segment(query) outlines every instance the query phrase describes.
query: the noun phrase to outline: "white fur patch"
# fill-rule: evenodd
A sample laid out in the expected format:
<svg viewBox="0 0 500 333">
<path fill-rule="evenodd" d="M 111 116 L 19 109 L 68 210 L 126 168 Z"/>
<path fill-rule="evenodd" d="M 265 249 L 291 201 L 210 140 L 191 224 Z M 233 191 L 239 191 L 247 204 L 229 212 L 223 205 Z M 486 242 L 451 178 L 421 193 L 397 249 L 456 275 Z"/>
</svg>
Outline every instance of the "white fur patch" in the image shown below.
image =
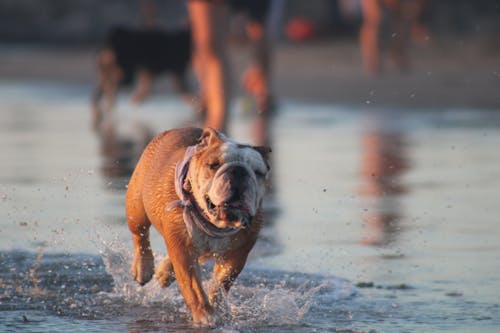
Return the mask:
<svg viewBox="0 0 500 333">
<path fill-rule="evenodd" d="M 265 163 L 261 154 L 252 147 L 239 144 L 231 140 L 224 138 L 226 142 L 221 146 L 221 152 L 225 163 L 237 162 L 241 162 L 247 165 L 255 172 L 266 174 L 267 168 Z"/>
</svg>

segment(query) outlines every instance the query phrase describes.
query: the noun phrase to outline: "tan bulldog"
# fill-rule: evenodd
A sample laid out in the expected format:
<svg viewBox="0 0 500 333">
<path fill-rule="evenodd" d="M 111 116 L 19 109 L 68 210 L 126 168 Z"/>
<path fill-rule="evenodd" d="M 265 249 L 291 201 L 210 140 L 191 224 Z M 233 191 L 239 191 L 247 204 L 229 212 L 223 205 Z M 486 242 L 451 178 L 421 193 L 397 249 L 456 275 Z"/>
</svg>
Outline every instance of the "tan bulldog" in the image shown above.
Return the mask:
<svg viewBox="0 0 500 333">
<path fill-rule="evenodd" d="M 167 131 L 154 138 L 144 151 L 131 178 L 126 195 L 126 215 L 134 246 L 134 257 L 131 269 L 132 275 L 142 286 L 152 278 L 154 271 L 154 260 L 149 239 L 149 229 L 152 224 L 165 240 L 168 255 L 157 269 L 155 274 L 161 286 L 166 287 L 176 279 L 186 303 L 191 312 L 195 326 L 214 326 L 219 319 L 215 309 L 222 291 L 227 292 L 245 264 L 249 252 L 255 243 L 262 223 L 261 205 L 265 191 L 267 174 L 269 170 L 268 161 L 269 148 L 251 146 L 234 142 L 213 129 L 186 128 Z M 199 264 L 209 259 L 214 259 L 213 281 L 207 295 L 202 286 Z"/>
</svg>

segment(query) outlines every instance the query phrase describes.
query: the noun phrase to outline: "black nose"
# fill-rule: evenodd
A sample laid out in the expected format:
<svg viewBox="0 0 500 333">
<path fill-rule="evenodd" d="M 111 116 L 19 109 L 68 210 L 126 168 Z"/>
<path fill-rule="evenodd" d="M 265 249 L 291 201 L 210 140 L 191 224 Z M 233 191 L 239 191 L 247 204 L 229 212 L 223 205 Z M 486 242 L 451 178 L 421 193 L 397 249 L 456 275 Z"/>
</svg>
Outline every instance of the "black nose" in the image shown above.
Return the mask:
<svg viewBox="0 0 500 333">
<path fill-rule="evenodd" d="M 224 201 L 224 206 L 227 208 L 231 206 L 235 206 L 234 203 L 239 203 L 241 200 L 241 195 L 239 190 L 234 190 L 231 195 L 228 199 Z M 238 204 L 235 205 L 238 206 Z"/>
<path fill-rule="evenodd" d="M 241 203 L 241 201 L 243 198 L 241 191 L 242 193 L 242 188 L 238 187 L 232 189 L 234 190 L 232 191 L 230 196 L 224 201 L 224 205 L 226 208 L 231 206 L 232 207 L 238 207 Z"/>
<path fill-rule="evenodd" d="M 242 227 L 245 228 L 250 227 L 252 223 L 252 219 L 250 218 L 244 218 L 242 221 Z"/>
<path fill-rule="evenodd" d="M 243 194 L 246 189 L 246 186 L 249 174 L 245 167 L 237 165 L 232 167 L 227 173 L 231 186 L 231 194 L 227 200 L 226 199 L 226 204 L 234 203 L 242 200 Z"/>
</svg>

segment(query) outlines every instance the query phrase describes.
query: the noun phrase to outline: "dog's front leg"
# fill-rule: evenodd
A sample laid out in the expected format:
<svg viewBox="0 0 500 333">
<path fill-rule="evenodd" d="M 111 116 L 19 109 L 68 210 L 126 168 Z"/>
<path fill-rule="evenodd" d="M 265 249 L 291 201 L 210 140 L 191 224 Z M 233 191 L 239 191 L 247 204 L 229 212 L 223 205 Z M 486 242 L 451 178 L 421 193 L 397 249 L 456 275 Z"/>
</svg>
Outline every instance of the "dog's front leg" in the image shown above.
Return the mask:
<svg viewBox="0 0 500 333">
<path fill-rule="evenodd" d="M 194 324 L 201 326 L 212 326 L 216 324 L 216 320 L 213 314 L 213 310 L 202 287 L 200 271 L 198 262 L 193 250 L 184 242 L 177 239 L 171 239 L 172 243 L 167 241 L 167 247 L 170 259 L 173 265 L 176 278 L 181 292 L 184 298 L 186 303 L 192 314 Z"/>
<path fill-rule="evenodd" d="M 225 307 L 224 300 L 224 294 L 227 294 L 233 283 L 244 267 L 247 259 L 248 254 L 254 243 L 252 242 L 243 247 L 224 254 L 215 260 L 213 275 L 213 282 L 210 287 L 208 295 L 210 303 L 213 307 L 222 309 Z"/>
<path fill-rule="evenodd" d="M 139 162 L 137 169 L 133 174 L 129 183 L 126 198 L 126 215 L 129 228 L 132 234 L 134 249 L 134 256 L 131 268 L 131 272 L 135 280 L 142 285 L 148 282 L 152 278 L 154 271 L 154 258 L 150 243 L 149 234 L 151 223 L 147 216 L 144 206 L 142 196 L 143 178 L 143 174 L 140 170 L 143 163 Z"/>
<path fill-rule="evenodd" d="M 152 253 L 149 237 L 149 227 L 141 228 L 142 229 L 137 228 L 138 232 L 132 232 L 132 236 L 134 247 L 134 254 L 133 261 L 131 267 L 131 273 L 134 278 L 140 285 L 144 285 L 151 280 L 154 270 L 154 262 L 153 251 Z"/>
</svg>

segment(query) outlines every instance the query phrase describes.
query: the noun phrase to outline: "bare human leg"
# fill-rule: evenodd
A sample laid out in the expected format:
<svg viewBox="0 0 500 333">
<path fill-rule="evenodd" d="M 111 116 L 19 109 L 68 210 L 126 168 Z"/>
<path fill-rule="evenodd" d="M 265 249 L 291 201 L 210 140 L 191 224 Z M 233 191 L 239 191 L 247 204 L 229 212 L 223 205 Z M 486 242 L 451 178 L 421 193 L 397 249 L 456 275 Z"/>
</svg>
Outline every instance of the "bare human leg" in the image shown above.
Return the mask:
<svg viewBox="0 0 500 333">
<path fill-rule="evenodd" d="M 195 66 L 201 87 L 201 91 L 205 99 L 207 110 L 205 125 L 226 133 L 227 127 L 228 109 L 228 101 L 230 96 L 229 85 L 229 69 L 227 53 L 227 47 L 229 16 L 229 10 L 227 6 L 223 4 L 204 1 L 188 1 L 188 8 L 193 34 Z"/>
</svg>

